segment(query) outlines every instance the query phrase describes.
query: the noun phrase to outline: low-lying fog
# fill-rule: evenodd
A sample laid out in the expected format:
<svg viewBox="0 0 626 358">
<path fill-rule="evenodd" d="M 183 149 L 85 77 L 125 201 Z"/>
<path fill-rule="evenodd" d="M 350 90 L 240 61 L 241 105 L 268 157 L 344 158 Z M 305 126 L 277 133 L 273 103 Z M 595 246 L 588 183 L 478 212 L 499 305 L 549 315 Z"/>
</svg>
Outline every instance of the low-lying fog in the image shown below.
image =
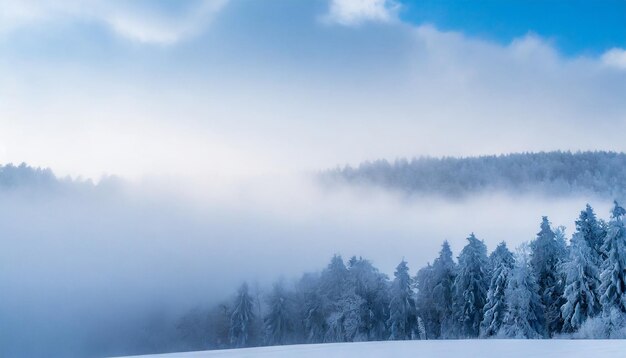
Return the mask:
<svg viewBox="0 0 626 358">
<path fill-rule="evenodd" d="M 363 189 L 326 189 L 303 177 L 280 176 L 214 186 L 183 185 L 177 180 L 154 180 L 131 184 L 102 185 L 91 190 L 4 189 L 0 198 L 0 356 L 92 356 L 167 350 L 167 343 L 159 338 L 166 335 L 179 315 L 194 306 L 209 304 L 229 297 L 243 280 L 262 288 L 277 278 L 296 278 L 304 272 L 322 269 L 334 253 L 370 258 L 378 268 L 389 274 L 404 256 L 413 271 L 435 257 L 443 240 L 449 240 L 456 256 L 462 247 L 468 234 L 473 231 L 492 249 L 503 239 L 512 247 L 535 236 L 542 215 L 548 215 L 554 226 L 565 225 L 569 236 L 579 211 L 589 201 L 601 217 L 607 217 L 610 203 L 605 200 L 582 198 L 543 199 L 536 196 L 515 197 L 496 193 L 455 202 L 436 198 L 406 198 L 395 194 Z"/>
</svg>

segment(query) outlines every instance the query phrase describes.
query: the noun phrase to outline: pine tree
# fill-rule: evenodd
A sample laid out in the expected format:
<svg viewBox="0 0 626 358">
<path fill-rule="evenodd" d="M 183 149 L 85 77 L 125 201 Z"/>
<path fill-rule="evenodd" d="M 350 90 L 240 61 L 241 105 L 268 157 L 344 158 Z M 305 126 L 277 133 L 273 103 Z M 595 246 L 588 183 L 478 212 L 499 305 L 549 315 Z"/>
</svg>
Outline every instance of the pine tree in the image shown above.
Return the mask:
<svg viewBox="0 0 626 358">
<path fill-rule="evenodd" d="M 514 259 L 513 255 L 508 249 L 505 242 L 501 242 L 494 251 L 490 257 L 491 264 L 493 268 L 492 277 L 487 295 L 487 299 L 484 310 L 484 317 L 481 323 L 480 332 L 481 337 L 487 337 L 496 335 L 499 331 L 502 325 L 506 311 L 505 292 L 508 282 L 508 277 L 514 266 Z"/>
<path fill-rule="evenodd" d="M 592 256 L 596 262 L 596 265 L 600 265 L 605 258 L 605 254 L 602 249 L 606 232 L 601 222 L 597 220 L 596 216 L 591 206 L 587 203 L 585 210 L 581 211 L 578 220 L 575 221 L 576 228 L 576 232 L 579 233 L 591 249 Z"/>
<path fill-rule="evenodd" d="M 451 336 L 453 331 L 452 327 L 455 323 L 453 319 L 453 308 L 454 286 L 456 267 L 448 241 L 444 241 L 438 257 L 433 263 L 432 268 L 432 288 L 429 303 L 433 307 L 436 325 L 429 331 L 427 329 L 427 338 L 447 338 Z"/>
<path fill-rule="evenodd" d="M 626 211 L 615 201 L 604 244 L 603 250 L 607 255 L 605 262 L 603 271 L 600 277 L 601 284 L 600 291 L 602 295 L 600 299 L 605 316 L 611 314 L 612 310 L 619 312 L 626 313 L 626 232 L 624 227 L 623 218 Z"/>
<path fill-rule="evenodd" d="M 327 267 L 322 273 L 320 280 L 320 284 L 319 291 L 321 295 L 325 297 L 328 301 L 330 303 L 337 301 L 344 291 L 348 276 L 348 271 L 340 255 L 334 255 Z"/>
<path fill-rule="evenodd" d="M 361 325 L 360 316 L 360 309 L 364 302 L 354 291 L 352 286 L 336 300 L 333 305 L 334 309 L 327 318 L 328 328 L 324 338 L 324 342 L 353 342 L 359 331 Z"/>
<path fill-rule="evenodd" d="M 510 273 L 505 293 L 505 301 L 507 308 L 503 322 L 498 335 L 507 338 L 540 338 L 545 336 L 545 324 L 543 312 L 543 306 L 538 291 L 538 287 L 534 273 L 529 264 L 528 253 L 528 247 L 523 244 L 518 249 L 515 258 L 515 265 Z"/>
<path fill-rule="evenodd" d="M 230 339 L 232 347 L 245 347 L 250 345 L 252 338 L 255 318 L 253 300 L 249 293 L 248 286 L 245 282 L 238 291 L 233 307 L 233 311 L 231 316 Z"/>
<path fill-rule="evenodd" d="M 295 314 L 292 301 L 282 282 L 278 282 L 274 286 L 272 291 L 267 298 L 267 302 L 269 311 L 265 317 L 265 322 L 266 336 L 265 340 L 268 345 L 281 345 L 293 342 L 295 329 L 295 325 L 293 321 Z"/>
<path fill-rule="evenodd" d="M 301 321 L 301 333 L 299 337 L 303 342 L 310 343 L 322 343 L 327 329 L 327 324 L 324 309 L 324 300 L 320 293 L 320 274 L 306 273 L 300 279 L 296 287 L 296 296 L 297 304 L 296 308 L 298 312 L 298 320 Z"/>
<path fill-rule="evenodd" d="M 334 255 L 327 267 L 322 273 L 320 277 L 318 292 L 321 303 L 318 314 L 321 314 L 325 322 L 326 329 L 323 334 L 323 342 L 341 342 L 346 341 L 343 326 L 343 315 L 347 309 L 345 306 L 347 298 L 345 297 L 349 290 L 347 286 L 348 282 L 348 271 L 340 255 Z M 353 292 L 348 293 L 353 297 Z"/>
<path fill-rule="evenodd" d="M 600 284 L 598 279 L 599 271 L 594 251 L 588 244 L 590 242 L 585 237 L 582 231 L 575 233 L 571 241 L 569 252 L 569 260 L 562 266 L 566 275 L 566 283 L 564 293 L 566 302 L 561 308 L 562 316 L 564 321 L 563 332 L 573 332 L 579 329 L 583 322 L 599 313 L 601 307 L 600 305 L 598 292 Z"/>
<path fill-rule="evenodd" d="M 486 302 L 488 285 L 485 269 L 487 265 L 487 252 L 485 244 L 476 238 L 473 233 L 467 238 L 468 242 L 459 255 L 458 273 L 455 283 L 455 306 L 459 324 L 459 337 L 478 337 L 479 333 L 480 324 L 483 318 L 483 310 Z"/>
<path fill-rule="evenodd" d="M 304 303 L 304 323 L 306 342 L 311 343 L 320 343 L 324 341 L 324 337 L 328 328 L 328 327 L 325 315 L 323 299 L 317 291 L 311 291 L 305 296 Z"/>
<path fill-rule="evenodd" d="M 542 219 L 541 229 L 536 238 L 531 244 L 530 264 L 536 278 L 542 303 L 545 308 L 545 313 L 546 331 L 548 335 L 561 331 L 563 323 L 560 308 L 564 303 L 563 294 L 564 284 L 564 280 L 561 274 L 561 265 L 565 258 L 566 252 L 564 236 L 562 230 L 558 231 L 558 236 L 551 228 L 548 219 L 545 215 Z"/>
<path fill-rule="evenodd" d="M 416 291 L 416 303 L 417 313 L 423 330 L 421 338 L 426 339 L 435 339 L 439 337 L 440 331 L 440 324 L 439 315 L 436 309 L 436 304 L 433 297 L 436 284 L 434 274 L 434 269 L 429 262 L 426 266 L 421 268 L 417 273 L 414 280 Z"/>
<path fill-rule="evenodd" d="M 412 285 L 412 280 L 409 274 L 409 269 L 406 262 L 403 259 L 402 262 L 398 265 L 394 274 L 395 278 L 391 287 L 390 297 L 391 299 L 389 307 L 390 316 L 388 321 L 388 325 L 390 330 L 390 335 L 389 339 L 394 340 L 411 340 L 418 328 L 418 324 L 415 304 L 411 287 Z"/>
<path fill-rule="evenodd" d="M 388 320 L 389 298 L 388 276 L 381 273 L 367 259 L 353 257 L 350 261 L 349 268 L 349 276 L 348 280 L 356 293 L 361 299 L 361 304 L 359 307 L 359 325 L 358 330 L 354 338 L 355 341 L 384 340 L 389 336 L 386 327 L 386 321 Z"/>
</svg>

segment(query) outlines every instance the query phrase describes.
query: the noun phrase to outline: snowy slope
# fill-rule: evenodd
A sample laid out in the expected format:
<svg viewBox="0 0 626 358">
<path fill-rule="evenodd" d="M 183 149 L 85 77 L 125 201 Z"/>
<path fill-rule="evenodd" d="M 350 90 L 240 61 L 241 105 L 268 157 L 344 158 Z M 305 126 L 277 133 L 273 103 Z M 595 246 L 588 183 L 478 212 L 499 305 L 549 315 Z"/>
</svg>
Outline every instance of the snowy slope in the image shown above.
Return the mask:
<svg viewBox="0 0 626 358">
<path fill-rule="evenodd" d="M 446 341 L 405 341 L 299 345 L 210 351 L 141 356 L 155 358 L 231 358 L 240 357 L 271 358 L 357 358 L 382 357 L 404 358 L 426 357 L 443 358 L 471 357 L 484 358 L 530 358 L 535 357 L 558 358 L 562 357 L 573 358 L 626 358 L 626 340 L 448 340 Z"/>
</svg>

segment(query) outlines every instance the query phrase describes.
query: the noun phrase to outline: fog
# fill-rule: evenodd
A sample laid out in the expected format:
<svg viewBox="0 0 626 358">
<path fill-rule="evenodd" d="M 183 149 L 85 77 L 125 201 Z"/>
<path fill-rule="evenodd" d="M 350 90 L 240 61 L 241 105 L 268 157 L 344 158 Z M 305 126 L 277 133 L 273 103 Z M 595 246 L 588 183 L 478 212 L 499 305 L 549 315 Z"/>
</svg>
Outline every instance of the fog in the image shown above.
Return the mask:
<svg viewBox="0 0 626 358">
<path fill-rule="evenodd" d="M 190 308 L 226 299 L 244 279 L 262 289 L 281 277 L 289 279 L 323 268 L 334 253 L 370 258 L 378 268 L 389 274 L 403 257 L 409 262 L 412 272 L 435 257 L 443 240 L 449 240 L 456 255 L 461 249 L 468 234 L 474 231 L 492 250 L 499 241 L 506 240 L 512 247 L 535 236 L 542 215 L 548 215 L 554 225 L 572 226 L 579 211 L 589 200 L 601 217 L 606 217 L 610 203 L 591 198 L 566 198 L 545 200 L 533 195 L 517 197 L 502 193 L 469 197 L 461 201 L 420 197 L 409 198 L 375 189 L 321 187 L 307 175 L 258 177 L 227 184 L 201 186 L 172 178 L 154 178 L 140 182 L 115 181 L 90 188 L 79 187 L 62 190 L 31 186 L 3 189 L 0 195 L 0 293 L 0 354 L 4 356 L 94 356 L 164 351 L 172 349 L 177 319 Z"/>
</svg>

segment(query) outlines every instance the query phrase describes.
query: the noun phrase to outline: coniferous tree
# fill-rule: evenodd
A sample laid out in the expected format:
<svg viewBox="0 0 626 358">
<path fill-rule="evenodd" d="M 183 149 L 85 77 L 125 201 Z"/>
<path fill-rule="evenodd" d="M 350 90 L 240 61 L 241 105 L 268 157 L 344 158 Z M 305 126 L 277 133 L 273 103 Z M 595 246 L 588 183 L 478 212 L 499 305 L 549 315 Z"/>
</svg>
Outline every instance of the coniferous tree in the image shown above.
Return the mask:
<svg viewBox="0 0 626 358">
<path fill-rule="evenodd" d="M 532 269 L 529 264 L 529 258 L 528 247 L 523 243 L 518 249 L 515 258 L 515 265 L 510 273 L 505 291 L 505 300 L 507 308 L 505 316 L 498 335 L 503 337 L 512 338 L 541 338 L 545 336 L 545 324 L 543 312 L 543 306 L 538 291 L 538 286 Z"/>
<path fill-rule="evenodd" d="M 596 265 L 600 266 L 606 256 L 602 248 L 606 234 L 606 231 L 602 224 L 602 222 L 598 220 L 591 206 L 587 203 L 585 210 L 581 211 L 579 217 L 575 222 L 576 228 L 576 232 L 579 233 L 591 249 L 592 256 L 596 262 Z"/>
<path fill-rule="evenodd" d="M 416 305 L 419 321 L 423 329 L 422 336 L 423 339 L 433 339 L 438 338 L 440 330 L 440 324 L 439 317 L 434 299 L 434 290 L 436 284 L 434 274 L 434 268 L 428 263 L 426 266 L 419 269 L 415 277 L 414 282 L 416 290 Z"/>
<path fill-rule="evenodd" d="M 350 261 L 349 266 L 349 281 L 354 288 L 354 292 L 361 298 L 361 304 L 359 307 L 359 324 L 358 331 L 354 339 L 358 341 L 377 340 L 385 340 L 388 336 L 386 321 L 388 320 L 389 298 L 389 290 L 388 277 L 380 272 L 367 259 L 353 257 Z"/>
<path fill-rule="evenodd" d="M 284 287 L 283 282 L 277 282 L 274 286 L 272 291 L 267 298 L 268 312 L 264 319 L 266 334 L 265 340 L 268 345 L 281 345 L 293 342 L 296 327 L 294 322 L 295 314 L 292 299 Z"/>
<path fill-rule="evenodd" d="M 394 274 L 395 278 L 391 286 L 389 311 L 390 313 L 388 324 L 390 331 L 390 335 L 389 339 L 394 340 L 408 340 L 413 339 L 415 333 L 418 328 L 418 323 L 415 304 L 411 287 L 412 281 L 406 261 L 402 260 L 400 264 L 398 265 Z"/>
<path fill-rule="evenodd" d="M 330 302 L 337 300 L 343 293 L 348 276 L 348 271 L 340 255 L 334 255 L 331 261 L 321 275 L 320 280 L 320 285 L 319 289 L 321 294 Z"/>
<path fill-rule="evenodd" d="M 325 335 L 324 342 L 349 342 L 354 341 L 357 336 L 361 323 L 360 318 L 360 309 L 364 302 L 361 297 L 356 294 L 353 287 L 349 287 L 334 303 L 333 308 L 327 320 L 328 324 L 328 329 Z"/>
<path fill-rule="evenodd" d="M 308 277 L 304 282 L 301 281 L 301 291 L 303 306 L 302 304 L 303 310 L 302 316 L 305 335 L 305 341 L 309 343 L 322 343 L 328 327 L 325 315 L 325 307 L 323 298 L 318 291 L 318 284 L 316 281 L 313 286 L 309 286 L 312 282 L 308 281 L 312 278 Z"/>
<path fill-rule="evenodd" d="M 459 337 L 478 337 L 479 333 L 480 324 L 483 318 L 483 310 L 486 302 L 488 286 L 485 269 L 487 265 L 487 251 L 484 243 L 476 238 L 473 233 L 467 238 L 468 243 L 463 249 L 459 256 L 458 272 L 455 283 L 455 309 L 458 316 L 459 332 Z"/>
<path fill-rule="evenodd" d="M 345 341 L 345 335 L 343 327 L 344 313 L 349 314 L 354 314 L 347 309 L 354 310 L 353 304 L 355 299 L 354 292 L 348 292 L 348 271 L 340 255 L 334 255 L 327 267 L 322 273 L 320 277 L 318 293 L 321 300 L 320 313 L 323 315 L 326 329 L 323 335 L 323 342 L 341 342 Z M 350 294 L 350 298 L 345 296 Z"/>
<path fill-rule="evenodd" d="M 424 328 L 427 339 L 447 338 L 453 336 L 453 328 L 456 323 L 454 320 L 453 308 L 454 286 L 456 267 L 450 247 L 449 243 L 445 240 L 438 256 L 434 261 L 432 267 L 428 266 L 420 270 L 416 278 L 418 289 L 418 305 Z"/>
<path fill-rule="evenodd" d="M 493 270 L 488 292 L 487 299 L 484 310 L 484 317 L 481 323 L 480 332 L 481 337 L 487 337 L 496 335 L 500 331 L 506 311 L 505 290 L 508 283 L 508 277 L 514 266 L 514 259 L 513 255 L 508 249 L 505 242 L 501 242 L 490 256 L 490 259 Z"/>
<path fill-rule="evenodd" d="M 561 331 L 563 323 L 560 308 L 564 302 L 563 293 L 564 281 L 561 274 L 561 265 L 564 260 L 566 253 L 564 237 L 560 230 L 558 237 L 551 228 L 547 217 L 542 217 L 541 229 L 536 238 L 531 244 L 530 264 L 536 278 L 542 303 L 544 307 L 546 331 L 548 335 Z"/>
<path fill-rule="evenodd" d="M 433 300 L 438 317 L 440 327 L 438 338 L 446 338 L 450 337 L 454 320 L 453 310 L 454 286 L 456 275 L 456 266 L 450 246 L 448 242 L 444 240 L 439 256 L 433 263 L 433 273 L 435 285 L 433 292 Z"/>
<path fill-rule="evenodd" d="M 254 322 L 255 318 L 253 300 L 249 293 L 248 285 L 245 283 L 239 288 L 233 307 L 233 311 L 231 315 L 230 338 L 231 346 L 239 348 L 249 346 L 253 339 Z"/>
<path fill-rule="evenodd" d="M 601 285 L 600 289 L 601 295 L 600 301 L 605 315 L 611 315 L 612 311 L 626 313 L 626 232 L 623 221 L 623 217 L 626 211 L 615 201 L 604 244 L 603 250 L 607 255 L 602 273 L 600 277 Z"/>
<path fill-rule="evenodd" d="M 561 308 L 562 316 L 564 321 L 563 332 L 573 332 L 580 328 L 583 322 L 599 313 L 601 308 L 599 300 L 599 270 L 593 248 L 588 245 L 589 241 L 585 238 L 584 233 L 580 231 L 574 234 L 570 244 L 568 261 L 563 265 L 563 269 L 566 276 L 566 281 L 564 293 L 565 303 Z"/>
</svg>

